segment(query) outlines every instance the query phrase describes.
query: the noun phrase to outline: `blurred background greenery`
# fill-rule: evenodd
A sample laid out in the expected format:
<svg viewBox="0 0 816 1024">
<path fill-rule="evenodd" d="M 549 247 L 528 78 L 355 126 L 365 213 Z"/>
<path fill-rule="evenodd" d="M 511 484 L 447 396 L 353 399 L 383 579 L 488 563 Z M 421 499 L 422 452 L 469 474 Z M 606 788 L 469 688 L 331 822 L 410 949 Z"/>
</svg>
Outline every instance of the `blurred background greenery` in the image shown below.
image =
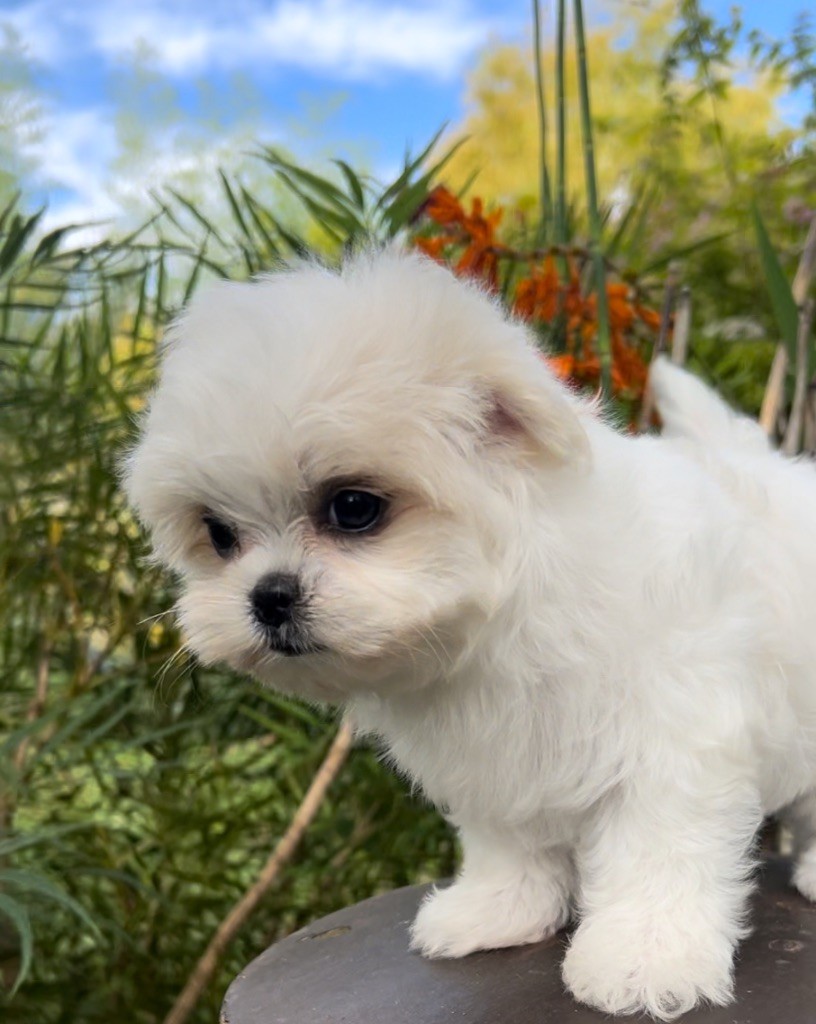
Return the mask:
<svg viewBox="0 0 816 1024">
<path fill-rule="evenodd" d="M 129 442 L 155 372 L 157 341 L 193 290 L 212 277 L 247 278 L 307 249 L 334 261 L 350 246 L 394 237 L 432 247 L 442 259 L 463 264 L 481 224 L 473 198 L 491 213 L 490 246 L 502 247 L 496 283 L 510 303 L 536 260 L 569 252 L 581 271 L 576 285 L 591 294 L 592 212 L 610 276 L 646 306 L 661 308 L 668 267 L 691 291 L 694 311 L 689 361 L 744 409 L 756 413 L 781 330 L 751 212 L 755 204 L 772 242 L 778 271 L 790 281 L 816 208 L 816 68 L 813 36 L 805 19 L 786 37 L 765 38 L 745 30 L 737 14 L 719 23 L 687 0 L 624 5 L 587 36 L 599 205 L 593 212 L 585 187 L 577 64 L 573 43 L 559 63 L 555 22 L 546 21 L 541 56 L 547 118 L 544 162 L 532 47 L 494 42 L 479 55 L 469 77 L 467 114 L 385 179 L 338 160 L 305 166 L 261 142 L 246 141 L 251 154 L 220 171 L 210 159 L 123 206 L 120 220 L 90 233 L 80 225 L 49 223 L 33 201 L 25 137 L 37 129 L 37 96 L 20 42 L 7 34 L 6 78 L 0 80 L 0 702 L 0 969 L 4 1019 L 13 1022 L 161 1022 L 217 924 L 253 879 L 293 815 L 330 741 L 334 727 L 328 714 L 273 695 L 223 671 L 201 668 L 182 659 L 171 613 L 174 584 L 149 562 L 143 539 L 117 488 L 117 462 Z M 214 1022 L 225 986 L 244 964 L 270 942 L 320 914 L 394 886 L 449 874 L 456 854 L 447 827 L 366 749 L 354 751 L 294 859 L 236 940 L 192 1020 Z M 443 245 L 433 204 L 441 183 L 470 210 L 465 233 Z M 569 349 L 568 326 L 540 319 L 535 326 L 556 353 Z M 148 134 L 149 120 L 130 117 L 132 153 Z M 795 123 L 780 116 L 787 96 L 805 104 Z M 647 360 L 653 336 L 628 339 Z M 565 118 L 564 146 L 558 147 L 556 111 Z"/>
</svg>

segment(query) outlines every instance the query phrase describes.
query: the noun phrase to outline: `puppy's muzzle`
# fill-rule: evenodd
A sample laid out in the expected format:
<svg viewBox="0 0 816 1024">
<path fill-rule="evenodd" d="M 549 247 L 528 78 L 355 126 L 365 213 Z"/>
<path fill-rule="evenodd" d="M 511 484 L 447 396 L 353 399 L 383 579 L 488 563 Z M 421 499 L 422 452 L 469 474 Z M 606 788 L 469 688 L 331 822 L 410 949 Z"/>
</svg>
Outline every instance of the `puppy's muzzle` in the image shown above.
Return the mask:
<svg viewBox="0 0 816 1024">
<path fill-rule="evenodd" d="M 299 583 L 297 577 L 284 574 L 270 574 L 259 581 L 251 593 L 250 597 L 253 613 L 259 624 L 270 629 L 278 630 L 292 622 L 297 604 L 301 596 Z"/>
<path fill-rule="evenodd" d="M 271 648 L 280 653 L 291 656 L 307 653 L 315 649 L 307 636 L 302 619 L 303 597 L 298 577 L 290 574 L 273 573 L 261 578 L 250 594 L 250 603 L 253 617 L 264 633 Z"/>
</svg>

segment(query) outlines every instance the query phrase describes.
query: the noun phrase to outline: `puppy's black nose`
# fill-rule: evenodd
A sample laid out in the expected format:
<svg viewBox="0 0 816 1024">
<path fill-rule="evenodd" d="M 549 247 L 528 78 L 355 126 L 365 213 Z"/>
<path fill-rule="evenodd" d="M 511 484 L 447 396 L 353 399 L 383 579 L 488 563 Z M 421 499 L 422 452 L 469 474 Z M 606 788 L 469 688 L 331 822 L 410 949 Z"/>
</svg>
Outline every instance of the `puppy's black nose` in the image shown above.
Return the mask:
<svg viewBox="0 0 816 1024">
<path fill-rule="evenodd" d="M 249 595 L 255 618 L 264 626 L 279 628 L 292 620 L 295 605 L 300 597 L 300 589 L 297 576 L 273 573 L 261 579 Z"/>
</svg>

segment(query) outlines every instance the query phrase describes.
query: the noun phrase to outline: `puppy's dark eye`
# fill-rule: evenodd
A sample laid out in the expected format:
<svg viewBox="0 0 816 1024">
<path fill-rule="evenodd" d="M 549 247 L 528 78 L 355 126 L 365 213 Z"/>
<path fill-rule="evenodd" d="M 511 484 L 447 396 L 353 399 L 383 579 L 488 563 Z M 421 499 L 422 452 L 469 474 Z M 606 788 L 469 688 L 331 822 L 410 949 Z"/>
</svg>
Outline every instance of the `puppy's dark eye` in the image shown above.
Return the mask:
<svg viewBox="0 0 816 1024">
<path fill-rule="evenodd" d="M 237 531 L 231 526 L 211 513 L 204 513 L 203 521 L 207 528 L 213 548 L 220 557 L 227 558 L 237 550 L 239 542 Z"/>
<path fill-rule="evenodd" d="M 329 526 L 339 531 L 350 533 L 361 533 L 372 529 L 381 519 L 387 504 L 384 498 L 363 490 L 344 489 L 339 491 L 330 499 L 327 509 L 326 518 Z"/>
</svg>

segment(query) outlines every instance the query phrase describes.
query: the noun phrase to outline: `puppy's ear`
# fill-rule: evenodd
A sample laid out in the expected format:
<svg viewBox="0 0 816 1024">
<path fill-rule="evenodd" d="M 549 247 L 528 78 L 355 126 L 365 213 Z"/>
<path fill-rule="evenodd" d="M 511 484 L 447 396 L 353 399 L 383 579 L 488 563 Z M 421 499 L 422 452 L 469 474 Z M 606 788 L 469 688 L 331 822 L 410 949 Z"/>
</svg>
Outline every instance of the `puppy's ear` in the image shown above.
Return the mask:
<svg viewBox="0 0 816 1024">
<path fill-rule="evenodd" d="M 581 421 L 582 403 L 554 378 L 544 364 L 537 356 L 531 360 L 507 360 L 506 364 L 495 366 L 482 390 L 485 442 L 489 445 L 513 446 L 533 455 L 543 455 L 560 462 L 581 462 L 589 456 L 589 441 Z"/>
</svg>

